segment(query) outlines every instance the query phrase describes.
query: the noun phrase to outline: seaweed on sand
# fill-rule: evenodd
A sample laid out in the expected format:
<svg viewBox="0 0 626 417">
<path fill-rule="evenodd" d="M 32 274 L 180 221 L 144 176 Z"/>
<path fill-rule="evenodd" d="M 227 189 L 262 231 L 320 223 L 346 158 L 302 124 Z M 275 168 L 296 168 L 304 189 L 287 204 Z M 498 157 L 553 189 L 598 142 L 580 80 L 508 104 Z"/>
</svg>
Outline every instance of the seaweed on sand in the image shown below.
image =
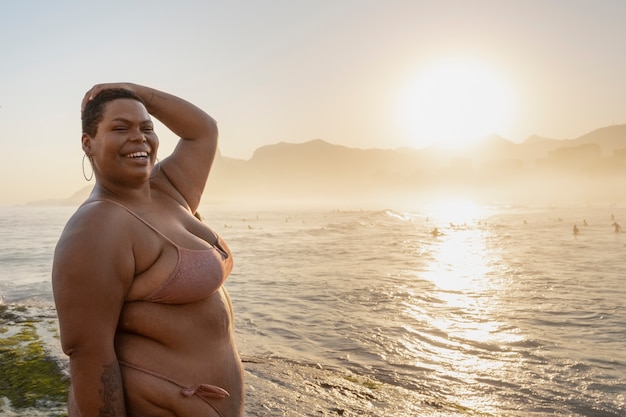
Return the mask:
<svg viewBox="0 0 626 417">
<path fill-rule="evenodd" d="M 60 405 L 66 402 L 69 386 L 69 379 L 62 369 L 58 360 L 50 355 L 46 348 L 45 343 L 37 333 L 36 319 L 29 317 L 24 317 L 24 311 L 5 305 L 0 305 L 0 376 L 0 396 L 9 400 L 14 409 L 37 408 Z"/>
</svg>

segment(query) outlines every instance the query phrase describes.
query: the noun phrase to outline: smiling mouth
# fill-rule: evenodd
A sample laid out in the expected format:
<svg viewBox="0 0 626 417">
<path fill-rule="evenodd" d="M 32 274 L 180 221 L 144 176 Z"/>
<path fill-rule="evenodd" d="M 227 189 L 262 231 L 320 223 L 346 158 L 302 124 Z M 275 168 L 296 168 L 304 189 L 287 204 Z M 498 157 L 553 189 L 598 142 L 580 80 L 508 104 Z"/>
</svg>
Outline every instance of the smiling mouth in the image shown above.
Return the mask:
<svg viewBox="0 0 626 417">
<path fill-rule="evenodd" d="M 148 152 L 135 152 L 133 153 L 128 154 L 124 157 L 128 158 L 133 159 L 141 159 L 148 158 L 149 155 Z"/>
</svg>

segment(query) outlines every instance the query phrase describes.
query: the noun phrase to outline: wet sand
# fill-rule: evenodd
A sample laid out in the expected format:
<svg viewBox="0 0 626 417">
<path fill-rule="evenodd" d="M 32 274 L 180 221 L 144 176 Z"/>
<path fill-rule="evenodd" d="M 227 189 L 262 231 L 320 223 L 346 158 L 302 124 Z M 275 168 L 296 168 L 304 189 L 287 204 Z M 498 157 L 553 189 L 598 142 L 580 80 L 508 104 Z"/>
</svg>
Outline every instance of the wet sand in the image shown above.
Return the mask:
<svg viewBox="0 0 626 417">
<path fill-rule="evenodd" d="M 432 397 L 421 396 L 416 392 L 393 385 L 374 380 L 367 376 L 324 368 L 317 364 L 306 364 L 278 359 L 269 360 L 251 357 L 243 357 L 246 382 L 246 417 L 259 416 L 368 416 L 405 417 L 421 415 L 438 416 L 459 416 L 463 415 L 482 416 L 492 415 L 470 410 L 458 404 L 452 404 L 443 399 L 437 400 Z"/>
</svg>

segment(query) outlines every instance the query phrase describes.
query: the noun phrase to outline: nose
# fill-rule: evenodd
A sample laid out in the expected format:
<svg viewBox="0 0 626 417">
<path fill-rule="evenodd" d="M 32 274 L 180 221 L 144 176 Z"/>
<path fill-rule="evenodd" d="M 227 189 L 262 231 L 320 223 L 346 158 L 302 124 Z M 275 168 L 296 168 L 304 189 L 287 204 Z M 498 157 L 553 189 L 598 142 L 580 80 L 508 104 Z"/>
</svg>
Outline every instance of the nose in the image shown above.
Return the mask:
<svg viewBox="0 0 626 417">
<path fill-rule="evenodd" d="M 147 140 L 146 136 L 143 131 L 139 128 L 135 129 L 131 130 L 130 140 L 135 141 L 143 142 L 147 142 Z"/>
</svg>

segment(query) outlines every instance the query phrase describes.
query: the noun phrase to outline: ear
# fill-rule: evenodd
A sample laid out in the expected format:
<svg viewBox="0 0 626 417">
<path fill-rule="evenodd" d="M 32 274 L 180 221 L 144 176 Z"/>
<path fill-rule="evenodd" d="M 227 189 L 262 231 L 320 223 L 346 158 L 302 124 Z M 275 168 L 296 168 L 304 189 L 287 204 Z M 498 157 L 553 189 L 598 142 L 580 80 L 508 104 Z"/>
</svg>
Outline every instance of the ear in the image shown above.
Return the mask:
<svg viewBox="0 0 626 417">
<path fill-rule="evenodd" d="M 89 156 L 91 155 L 91 150 L 92 140 L 91 136 L 87 135 L 88 134 L 83 133 L 81 140 L 82 144 L 82 148 L 85 154 Z"/>
</svg>

